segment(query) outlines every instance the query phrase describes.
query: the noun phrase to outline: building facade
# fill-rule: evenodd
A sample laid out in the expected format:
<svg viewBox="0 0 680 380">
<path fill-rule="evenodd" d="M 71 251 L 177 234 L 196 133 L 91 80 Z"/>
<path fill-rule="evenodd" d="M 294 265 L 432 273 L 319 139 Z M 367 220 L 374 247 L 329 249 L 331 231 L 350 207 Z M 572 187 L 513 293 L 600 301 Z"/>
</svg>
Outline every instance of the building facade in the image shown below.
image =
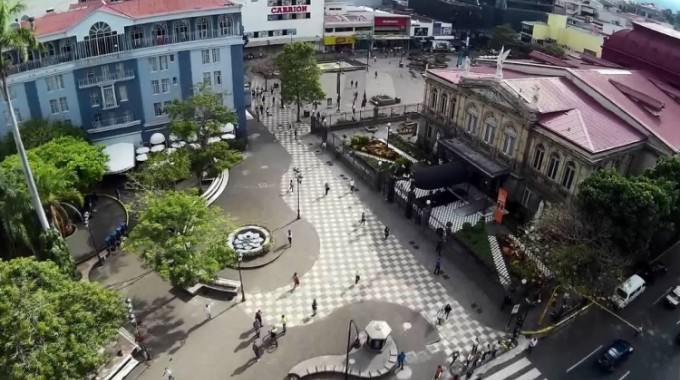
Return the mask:
<svg viewBox="0 0 680 380">
<path fill-rule="evenodd" d="M 84 129 L 92 141 L 110 144 L 122 141 L 140 144 L 154 132 L 164 130 L 169 121 L 165 108 L 172 100 L 188 98 L 199 83 L 206 83 L 221 96 L 223 103 L 236 112 L 238 119 L 237 135 L 244 135 L 246 123 L 245 109 L 247 101 L 243 70 L 243 44 L 239 6 L 225 1 L 199 0 L 188 3 L 177 0 L 160 1 L 127 0 L 114 2 L 96 1 L 75 4 L 67 11 L 49 13 L 23 22 L 33 24 L 36 36 L 43 45 L 43 51 L 30 51 L 26 62 L 21 62 L 16 52 L 3 52 L 14 63 L 8 82 L 18 121 L 34 118 L 69 120 Z M 4 101 L 1 106 L 4 117 L 0 119 L 0 134 L 7 134 L 9 122 L 7 106 Z"/>
<path fill-rule="evenodd" d="M 493 67 L 473 67 L 469 73 L 459 70 L 430 70 L 427 77 L 424 110 L 418 133 L 419 143 L 431 149 L 445 162 L 461 161 L 469 168 L 470 182 L 494 200 L 500 188 L 507 190 L 509 199 L 517 206 L 534 213 L 542 201 L 570 201 L 576 193 L 578 184 L 596 170 L 603 168 L 615 169 L 625 175 L 635 175 L 654 165 L 658 157 L 677 153 L 680 149 L 680 133 L 673 128 L 675 118 L 680 117 L 680 105 L 665 84 L 643 72 L 612 69 L 575 69 L 522 62 L 506 63 L 502 79 L 496 75 Z"/>
<path fill-rule="evenodd" d="M 593 29 L 591 30 L 569 24 L 567 15 L 552 14 L 548 14 L 548 21 L 544 23 L 535 21 L 527 22 L 522 22 L 522 28 L 520 32 L 520 39 L 525 42 L 544 43 L 554 43 L 562 46 L 566 46 L 568 49 L 576 52 L 589 54 L 600 58 L 603 41 L 605 36 L 603 32 Z"/>
</svg>

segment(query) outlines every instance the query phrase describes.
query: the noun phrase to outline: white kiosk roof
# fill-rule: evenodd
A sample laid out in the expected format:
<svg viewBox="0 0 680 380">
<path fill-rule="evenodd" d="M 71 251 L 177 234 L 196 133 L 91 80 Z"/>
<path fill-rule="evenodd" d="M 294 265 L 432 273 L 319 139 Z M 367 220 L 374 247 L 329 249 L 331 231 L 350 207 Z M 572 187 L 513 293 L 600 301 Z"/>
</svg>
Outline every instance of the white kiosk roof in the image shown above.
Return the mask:
<svg viewBox="0 0 680 380">
<path fill-rule="evenodd" d="M 109 157 L 107 174 L 116 174 L 128 171 L 135 167 L 135 148 L 133 143 L 117 143 L 112 145 L 107 146 L 104 151 Z"/>
</svg>

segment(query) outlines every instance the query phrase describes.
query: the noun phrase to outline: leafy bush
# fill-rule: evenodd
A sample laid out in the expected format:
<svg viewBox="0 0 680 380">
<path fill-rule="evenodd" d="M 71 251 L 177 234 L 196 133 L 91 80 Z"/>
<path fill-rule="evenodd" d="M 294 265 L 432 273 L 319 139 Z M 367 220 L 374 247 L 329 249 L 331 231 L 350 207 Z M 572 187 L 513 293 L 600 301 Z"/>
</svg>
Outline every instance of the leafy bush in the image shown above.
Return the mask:
<svg viewBox="0 0 680 380">
<path fill-rule="evenodd" d="M 240 151 L 245 151 L 245 150 L 247 146 L 247 136 L 243 136 L 233 140 L 230 140 L 228 143 L 229 148 L 232 149 Z"/>
<path fill-rule="evenodd" d="M 356 135 L 351 138 L 350 142 L 350 146 L 354 149 L 356 150 L 360 150 L 360 148 L 365 146 L 369 144 L 370 142 L 370 137 L 365 135 Z"/>
<path fill-rule="evenodd" d="M 470 250 L 486 265 L 491 269 L 495 271 L 495 263 L 494 263 L 490 245 L 488 239 L 488 235 L 485 229 L 485 223 L 483 219 L 480 219 L 480 221 L 473 225 L 469 223 L 464 223 L 461 230 L 455 233 L 456 238 L 465 246 Z"/>
</svg>

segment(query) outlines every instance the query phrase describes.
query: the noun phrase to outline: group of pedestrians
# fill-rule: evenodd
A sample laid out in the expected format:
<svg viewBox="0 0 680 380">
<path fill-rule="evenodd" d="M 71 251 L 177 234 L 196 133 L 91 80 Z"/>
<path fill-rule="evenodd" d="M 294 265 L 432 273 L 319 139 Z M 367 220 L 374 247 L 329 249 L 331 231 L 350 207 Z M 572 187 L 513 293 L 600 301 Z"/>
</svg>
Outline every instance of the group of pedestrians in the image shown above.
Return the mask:
<svg viewBox="0 0 680 380">
<path fill-rule="evenodd" d="M 276 325 L 272 325 L 268 332 L 269 340 L 267 344 L 269 346 L 273 346 L 278 347 L 278 337 L 287 333 L 287 322 L 288 320 L 285 314 L 282 314 L 279 321 L 282 329 L 281 333 L 279 333 Z M 261 337 L 261 331 L 263 327 L 262 315 L 262 311 L 258 309 L 253 320 L 253 330 L 255 334 L 255 338 L 259 338 Z M 257 339 L 255 339 L 251 347 L 255 355 L 255 358 L 258 362 L 261 357 L 261 351 L 264 345 L 258 345 Z"/>
</svg>

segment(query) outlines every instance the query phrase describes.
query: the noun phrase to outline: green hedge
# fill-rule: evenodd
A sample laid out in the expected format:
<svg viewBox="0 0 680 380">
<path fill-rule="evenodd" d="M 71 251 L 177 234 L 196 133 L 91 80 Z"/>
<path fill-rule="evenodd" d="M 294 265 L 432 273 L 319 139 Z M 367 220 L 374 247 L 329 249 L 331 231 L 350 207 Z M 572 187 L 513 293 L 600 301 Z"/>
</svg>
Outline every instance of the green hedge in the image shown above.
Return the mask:
<svg viewBox="0 0 680 380">
<path fill-rule="evenodd" d="M 495 271 L 495 265 L 491 251 L 491 248 L 488 239 L 488 235 L 485 229 L 485 224 L 484 220 L 481 220 L 474 225 L 467 223 L 463 224 L 462 229 L 456 232 L 455 235 L 458 240 L 462 244 L 475 254 L 484 264 L 494 271 Z"/>
</svg>

